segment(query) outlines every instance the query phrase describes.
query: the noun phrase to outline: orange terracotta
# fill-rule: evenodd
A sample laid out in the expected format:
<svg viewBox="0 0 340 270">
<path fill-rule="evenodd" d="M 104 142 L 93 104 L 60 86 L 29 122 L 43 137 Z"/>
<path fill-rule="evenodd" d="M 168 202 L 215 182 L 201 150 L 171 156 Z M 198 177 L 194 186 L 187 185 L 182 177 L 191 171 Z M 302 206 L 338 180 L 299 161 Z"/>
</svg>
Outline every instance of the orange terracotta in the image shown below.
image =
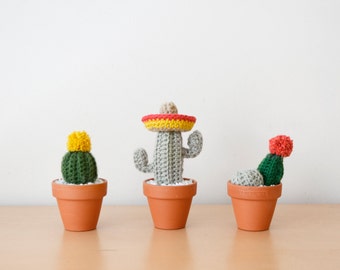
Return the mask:
<svg viewBox="0 0 340 270">
<path fill-rule="evenodd" d="M 56 180 L 52 181 L 52 192 L 54 197 L 56 197 L 60 213 L 65 229 L 69 231 L 88 231 L 96 228 L 100 213 L 103 199 L 107 192 L 107 180 L 101 179 L 103 183 L 87 185 L 74 185 L 56 184 Z"/>
<path fill-rule="evenodd" d="M 261 231 L 268 230 L 270 226 L 273 215 L 276 207 L 277 199 L 281 196 L 282 188 L 282 184 L 271 186 L 255 187 L 257 186 L 244 186 L 232 184 L 229 180 L 227 186 L 227 193 L 231 198 L 235 217 L 239 229 L 249 231 Z"/>
<path fill-rule="evenodd" d="M 197 182 L 193 179 L 193 184 L 180 186 L 163 186 L 148 184 L 147 181 L 154 179 L 148 179 L 143 182 L 143 191 L 145 196 L 147 197 L 150 210 L 155 227 L 159 229 L 171 230 L 185 228 L 187 220 L 190 209 L 193 196 L 196 194 L 197 186 Z"/>
</svg>

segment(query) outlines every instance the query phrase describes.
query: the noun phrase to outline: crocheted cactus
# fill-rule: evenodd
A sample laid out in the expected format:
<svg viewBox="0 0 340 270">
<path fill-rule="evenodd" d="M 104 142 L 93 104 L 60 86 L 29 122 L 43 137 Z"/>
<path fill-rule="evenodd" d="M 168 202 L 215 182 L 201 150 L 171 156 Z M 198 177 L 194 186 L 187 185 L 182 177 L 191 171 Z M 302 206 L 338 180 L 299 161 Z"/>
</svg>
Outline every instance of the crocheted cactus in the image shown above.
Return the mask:
<svg viewBox="0 0 340 270">
<path fill-rule="evenodd" d="M 254 169 L 250 169 L 250 170 L 241 171 L 237 172 L 237 176 L 230 181 L 234 184 L 246 186 L 260 186 L 264 184 L 263 178 L 261 174 L 258 170 Z"/>
<path fill-rule="evenodd" d="M 181 132 L 190 131 L 195 123 L 196 117 L 178 114 L 177 109 L 174 103 L 170 102 L 161 106 L 160 114 L 155 114 L 144 116 L 142 119 L 147 129 L 158 132 L 153 162 L 149 164 L 147 152 L 141 148 L 136 150 L 134 154 L 134 162 L 137 169 L 146 173 L 154 172 L 154 179 L 158 185 L 169 185 L 183 182 L 183 158 L 194 158 L 201 152 L 203 141 L 201 133 L 198 131 L 193 132 L 188 138 L 188 143 L 189 148 L 184 148 L 182 145 L 182 137 Z"/>
<path fill-rule="evenodd" d="M 231 183 L 246 186 L 260 186 L 265 185 L 267 186 L 280 184 L 282 178 L 284 173 L 283 162 L 283 157 L 288 157 L 291 153 L 293 149 L 293 141 L 287 136 L 283 135 L 279 135 L 269 140 L 269 146 L 270 152 L 262 161 L 259 165 L 257 169 L 254 169 L 237 172 L 236 177 L 231 180 Z"/>
<path fill-rule="evenodd" d="M 265 157 L 259 165 L 258 169 L 262 175 L 264 180 L 264 185 L 268 186 L 280 184 L 282 178 L 284 173 L 283 160 L 284 157 L 289 157 L 293 149 L 293 141 L 288 136 L 280 135 L 270 139 L 269 144 L 270 153 Z"/>
<path fill-rule="evenodd" d="M 68 137 L 67 147 L 69 152 L 65 154 L 62 160 L 62 172 L 63 178 L 67 183 L 78 184 L 85 184 L 91 182 L 95 182 L 97 178 L 97 168 L 95 159 L 90 152 L 91 148 L 91 143 L 90 138 L 86 132 L 72 132 Z"/>
</svg>

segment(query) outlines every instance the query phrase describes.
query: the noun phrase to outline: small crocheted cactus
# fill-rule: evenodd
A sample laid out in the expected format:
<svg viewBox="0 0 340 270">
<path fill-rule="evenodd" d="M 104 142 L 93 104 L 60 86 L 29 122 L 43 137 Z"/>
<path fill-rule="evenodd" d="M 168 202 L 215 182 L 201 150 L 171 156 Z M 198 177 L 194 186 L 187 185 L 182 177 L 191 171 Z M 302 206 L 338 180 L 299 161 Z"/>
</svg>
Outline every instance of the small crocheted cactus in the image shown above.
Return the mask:
<svg viewBox="0 0 340 270">
<path fill-rule="evenodd" d="M 270 153 L 265 157 L 259 165 L 258 169 L 263 176 L 264 181 L 264 185 L 268 186 L 280 184 L 282 178 L 284 173 L 283 158 L 290 156 L 293 149 L 293 141 L 288 136 L 280 135 L 270 139 L 269 144 Z"/>
<path fill-rule="evenodd" d="M 236 177 L 231 180 L 231 183 L 246 186 L 259 186 L 263 185 L 268 186 L 281 184 L 280 183 L 284 173 L 283 162 L 283 157 L 288 157 L 291 153 L 293 149 L 293 141 L 287 136 L 283 135 L 279 135 L 269 140 L 269 146 L 270 152 L 262 161 L 259 165 L 257 169 L 245 170 L 237 173 Z"/>
<path fill-rule="evenodd" d="M 97 177 L 97 168 L 95 159 L 90 152 L 91 148 L 91 143 L 90 138 L 86 132 L 76 132 L 71 133 L 68 137 L 67 147 L 69 152 L 65 154 L 62 160 L 62 172 L 63 178 L 67 183 L 78 184 L 84 184 L 96 181 Z"/>
<path fill-rule="evenodd" d="M 232 183 L 235 184 L 246 186 L 260 186 L 264 184 L 262 175 L 261 174 L 258 170 L 254 169 L 250 169 L 250 170 L 241 171 L 237 172 L 237 173 L 236 177 L 231 180 Z"/>
<path fill-rule="evenodd" d="M 136 150 L 134 154 L 134 162 L 137 169 L 146 173 L 154 172 L 154 179 L 158 185 L 169 185 L 183 182 L 183 158 L 194 158 L 201 152 L 203 141 L 201 133 L 198 131 L 193 132 L 188 138 L 188 144 L 189 148 L 184 148 L 182 145 L 182 137 L 181 132 L 190 131 L 195 123 L 196 117 L 178 114 L 177 109 L 174 103 L 170 102 L 161 106 L 160 114 L 153 114 L 142 117 L 142 120 L 146 128 L 157 133 L 157 139 L 153 162 L 149 164 L 147 152 L 141 148 Z"/>
</svg>

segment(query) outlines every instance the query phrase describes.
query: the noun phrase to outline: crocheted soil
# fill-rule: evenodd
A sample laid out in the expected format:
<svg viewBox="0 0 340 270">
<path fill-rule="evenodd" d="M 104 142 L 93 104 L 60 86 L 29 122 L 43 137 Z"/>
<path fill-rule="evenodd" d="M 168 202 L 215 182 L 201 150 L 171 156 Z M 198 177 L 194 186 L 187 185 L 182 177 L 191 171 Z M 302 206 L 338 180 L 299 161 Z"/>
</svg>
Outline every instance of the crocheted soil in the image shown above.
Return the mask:
<svg viewBox="0 0 340 270">
<path fill-rule="evenodd" d="M 167 184 L 165 183 L 161 184 L 161 186 L 183 186 L 193 184 L 193 183 L 192 179 L 186 179 L 188 180 L 184 180 L 181 182 L 176 183 L 172 184 Z M 153 185 L 159 185 L 155 180 L 148 180 L 147 183 Z"/>
<path fill-rule="evenodd" d="M 54 182 L 58 184 L 71 185 L 88 185 L 99 184 L 105 182 L 102 179 L 98 178 L 95 182 L 91 182 L 84 184 L 75 184 L 66 182 L 65 180 L 61 178 L 62 179 L 58 179 Z"/>
</svg>

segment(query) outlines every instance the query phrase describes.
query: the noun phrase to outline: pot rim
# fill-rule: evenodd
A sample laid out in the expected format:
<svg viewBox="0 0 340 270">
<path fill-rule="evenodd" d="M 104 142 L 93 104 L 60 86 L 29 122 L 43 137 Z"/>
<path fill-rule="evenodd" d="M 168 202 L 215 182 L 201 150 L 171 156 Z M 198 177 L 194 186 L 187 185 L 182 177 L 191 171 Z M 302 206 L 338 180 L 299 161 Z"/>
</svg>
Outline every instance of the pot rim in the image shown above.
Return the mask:
<svg viewBox="0 0 340 270">
<path fill-rule="evenodd" d="M 98 179 L 104 182 L 98 183 L 82 184 L 70 184 L 56 183 L 56 181 L 57 181 L 61 178 L 59 178 L 52 180 L 52 184 L 67 186 L 78 186 L 76 187 L 87 186 L 98 185 L 105 184 L 105 182 L 107 183 L 108 181 L 106 179 L 102 178 L 99 177 Z"/>
<path fill-rule="evenodd" d="M 245 186 L 234 184 L 229 180 L 227 184 L 227 192 L 230 197 L 233 198 L 249 200 L 276 200 L 281 196 L 282 192 L 282 183 L 272 186 Z"/>
<path fill-rule="evenodd" d="M 180 199 L 189 198 L 195 196 L 197 191 L 197 181 L 191 178 L 182 178 L 185 180 L 192 180 L 193 182 L 192 184 L 184 185 L 154 185 L 146 183 L 150 180 L 152 180 L 155 178 L 150 178 L 143 181 L 143 192 L 145 196 L 153 198 L 164 199 Z"/>
<path fill-rule="evenodd" d="M 58 199 L 70 199 L 78 200 L 95 199 L 104 197 L 107 193 L 107 188 L 108 182 L 106 179 L 100 178 L 103 182 L 102 183 L 98 183 L 87 185 L 79 185 L 59 184 L 55 182 L 59 179 L 52 180 L 52 195 Z"/>
</svg>

